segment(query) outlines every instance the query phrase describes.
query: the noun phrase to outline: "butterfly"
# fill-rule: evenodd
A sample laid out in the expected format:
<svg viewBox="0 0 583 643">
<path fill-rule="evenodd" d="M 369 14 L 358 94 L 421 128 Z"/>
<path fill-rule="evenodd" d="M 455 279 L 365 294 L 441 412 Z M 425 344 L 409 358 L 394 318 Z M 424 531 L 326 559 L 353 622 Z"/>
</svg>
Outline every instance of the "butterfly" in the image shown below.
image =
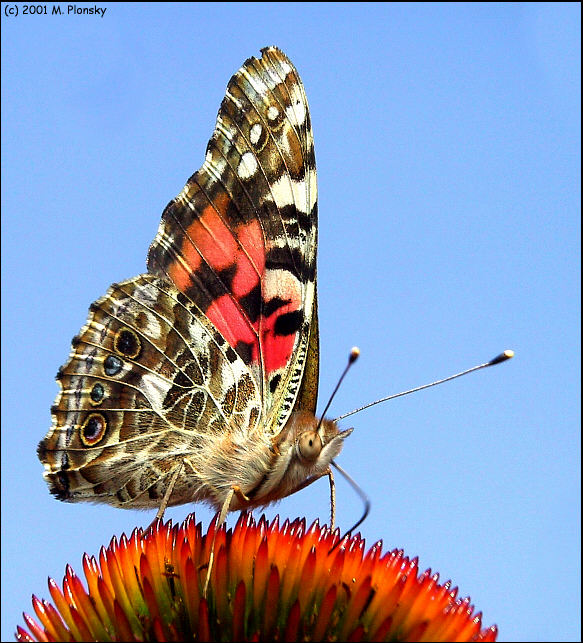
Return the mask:
<svg viewBox="0 0 583 643">
<path fill-rule="evenodd" d="M 73 341 L 69 359 L 56 375 L 61 389 L 51 410 L 52 426 L 37 448 L 48 486 L 59 501 L 104 503 L 123 508 L 157 508 L 160 517 L 167 506 L 204 501 L 219 510 L 223 521 L 227 512 L 267 505 L 300 490 L 323 476 L 329 476 L 334 507 L 332 463 L 352 429 L 341 431 L 335 421 L 316 418 L 319 360 L 316 272 L 317 240 L 317 196 L 314 146 L 308 103 L 298 72 L 283 52 L 273 46 L 262 50 L 261 59 L 249 58 L 229 81 L 202 166 L 187 182 L 181 193 L 168 204 L 148 253 L 147 272 L 113 286 L 90 306 L 87 322 Z"/>
</svg>

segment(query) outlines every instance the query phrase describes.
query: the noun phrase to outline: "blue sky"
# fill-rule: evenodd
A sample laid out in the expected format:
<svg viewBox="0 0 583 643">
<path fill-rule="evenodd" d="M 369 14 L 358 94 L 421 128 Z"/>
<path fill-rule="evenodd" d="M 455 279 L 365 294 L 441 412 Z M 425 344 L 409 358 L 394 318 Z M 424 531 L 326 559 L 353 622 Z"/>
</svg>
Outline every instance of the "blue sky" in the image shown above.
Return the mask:
<svg viewBox="0 0 583 643">
<path fill-rule="evenodd" d="M 289 55 L 302 76 L 310 103 L 318 168 L 320 217 L 319 278 L 321 348 L 320 409 L 336 381 L 352 345 L 363 352 L 332 405 L 332 418 L 376 398 L 442 377 L 488 359 L 508 347 L 517 352 L 513 361 L 446 385 L 374 407 L 346 421 L 355 429 L 338 461 L 370 496 L 373 510 L 361 530 L 370 546 L 381 537 L 387 550 L 398 547 L 458 586 L 484 614 L 484 625 L 499 624 L 501 640 L 580 640 L 580 4 L 252 4 L 101 4 L 106 16 L 8 16 L 2 3 L 2 641 L 11 638 L 23 610 L 32 614 L 31 593 L 48 598 L 47 575 L 61 581 L 66 563 L 82 574 L 82 552 L 95 553 L 114 536 L 150 522 L 153 513 L 125 512 L 114 508 L 60 503 L 49 496 L 34 449 L 51 424 L 49 410 L 58 389 L 53 377 L 69 353 L 70 341 L 85 321 L 88 306 L 113 283 L 143 272 L 148 245 L 155 235 L 163 208 L 200 165 L 228 79 L 241 63 L 265 45 L 276 44 Z M 328 520 L 328 485 L 323 481 L 267 510 L 269 516 Z M 361 503 L 345 482 L 338 480 L 338 521 L 346 529 L 361 514 Z M 177 522 L 194 509 L 207 526 L 212 511 L 202 506 L 182 506 L 166 513 Z"/>
</svg>

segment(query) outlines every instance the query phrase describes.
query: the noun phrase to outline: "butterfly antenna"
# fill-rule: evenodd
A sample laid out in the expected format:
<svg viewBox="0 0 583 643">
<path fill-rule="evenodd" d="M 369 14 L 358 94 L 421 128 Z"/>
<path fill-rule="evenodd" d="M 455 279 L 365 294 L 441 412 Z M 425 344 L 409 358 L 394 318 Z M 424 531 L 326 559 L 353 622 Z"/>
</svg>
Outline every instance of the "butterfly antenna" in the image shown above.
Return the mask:
<svg viewBox="0 0 583 643">
<path fill-rule="evenodd" d="M 333 459 L 331 463 L 348 482 L 360 497 L 364 504 L 364 511 L 360 519 L 348 530 L 344 536 L 340 538 L 334 546 L 329 550 L 328 555 L 347 538 L 351 535 L 354 530 L 365 520 L 369 513 L 370 509 L 370 501 L 364 492 L 346 471 L 341 468 Z"/>
<path fill-rule="evenodd" d="M 511 359 L 514 355 L 514 351 L 510 350 L 506 350 L 487 362 L 473 367 L 443 379 L 402 392 L 385 397 L 346 413 L 334 419 L 335 423 L 347 417 L 380 403 L 434 386 L 438 385 L 478 370 L 498 364 Z"/>
<path fill-rule="evenodd" d="M 326 405 L 316 429 L 316 431 L 318 430 L 332 402 L 342 382 L 348 371 L 352 365 L 358 358 L 360 354 L 360 351 L 358 347 L 353 347 L 350 352 L 348 362 L 335 387 Z"/>
</svg>

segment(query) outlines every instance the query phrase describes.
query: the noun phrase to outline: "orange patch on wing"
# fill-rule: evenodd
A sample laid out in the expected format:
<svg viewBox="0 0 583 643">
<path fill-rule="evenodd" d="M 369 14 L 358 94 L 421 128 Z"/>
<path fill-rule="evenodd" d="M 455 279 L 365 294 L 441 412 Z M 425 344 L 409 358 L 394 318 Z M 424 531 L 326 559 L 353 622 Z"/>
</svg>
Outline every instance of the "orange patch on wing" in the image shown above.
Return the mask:
<svg viewBox="0 0 583 643">
<path fill-rule="evenodd" d="M 237 246 L 233 231 L 226 225 L 221 217 L 225 215 L 230 201 L 227 194 L 219 194 L 213 203 L 205 207 L 200 216 L 193 221 L 186 229 L 180 250 L 181 256 L 181 261 L 176 260 L 169 265 L 168 270 L 169 276 L 181 291 L 186 292 L 193 284 L 191 275 L 199 269 L 203 259 L 214 269 L 218 271 L 233 263 Z"/>
<path fill-rule="evenodd" d="M 291 303 L 280 308 L 263 321 L 261 334 L 262 338 L 262 349 L 265 368 L 267 373 L 270 373 L 286 366 L 291 358 L 297 334 L 293 333 L 289 335 L 275 335 L 275 325 L 279 316 L 298 310 L 298 306 Z"/>
<path fill-rule="evenodd" d="M 170 278 L 176 286 L 181 292 L 186 292 L 188 288 L 193 284 L 190 275 L 190 271 L 185 268 L 179 261 L 174 261 L 168 265 L 168 273 Z"/>
<path fill-rule="evenodd" d="M 181 248 L 182 262 L 175 261 L 169 267 L 170 276 L 180 290 L 185 291 L 193 285 L 191 275 L 196 272 L 204 261 L 216 272 L 234 265 L 235 269 L 232 284 L 232 294 L 221 295 L 207 308 L 206 315 L 233 349 L 240 341 L 251 345 L 251 361 L 258 364 L 260 358 L 257 334 L 260 328 L 264 366 L 268 374 L 288 365 L 298 333 L 287 335 L 275 335 L 275 328 L 278 318 L 282 315 L 298 310 L 301 305 L 301 298 L 295 283 L 286 283 L 273 274 L 270 283 L 264 284 L 263 296 L 286 298 L 289 303 L 275 311 L 267 318 L 260 318 L 253 326 L 237 301 L 251 292 L 264 277 L 265 265 L 265 242 L 262 228 L 258 219 L 231 229 L 224 220 L 230 200 L 228 196 L 223 194 L 205 208 L 199 217 L 188 226 Z"/>
<path fill-rule="evenodd" d="M 265 263 L 265 251 L 264 240 L 261 227 L 259 221 L 253 220 L 249 224 L 241 226 L 237 228 L 237 236 L 240 246 L 236 253 L 235 262 L 237 269 L 232 284 L 233 294 L 239 298 L 249 293 L 259 282 L 264 271 Z"/>
<path fill-rule="evenodd" d="M 265 369 L 268 374 L 278 370 L 286 366 L 290 360 L 293 350 L 296 337 L 296 334 L 285 336 L 275 336 L 270 333 L 264 333 L 262 345 L 263 349 Z"/>
<path fill-rule="evenodd" d="M 297 332 L 286 335 L 276 334 L 275 329 L 279 317 L 302 309 L 302 299 L 301 286 L 297 279 L 287 271 L 275 271 L 268 274 L 263 286 L 263 295 L 267 302 L 276 297 L 288 303 L 276 309 L 269 317 L 261 319 L 261 333 L 262 353 L 266 372 L 270 373 L 286 366 L 291 358 L 297 336 Z"/>
<path fill-rule="evenodd" d="M 201 216 L 186 229 L 187 235 L 183 243 L 183 252 L 188 252 L 190 247 L 191 251 L 198 252 L 214 270 L 221 270 L 230 265 L 233 261 L 237 247 L 236 240 L 233 232 L 221 217 L 225 215 L 230 200 L 227 195 L 221 193 L 212 206 L 210 203 L 203 211 Z"/>
<path fill-rule="evenodd" d="M 230 295 L 222 295 L 215 300 L 210 306 L 206 312 L 207 316 L 223 336 L 228 343 L 234 348 L 239 341 L 256 344 L 256 336 L 246 317 L 242 312 Z M 253 360 L 256 361 L 255 348 L 253 351 Z"/>
</svg>

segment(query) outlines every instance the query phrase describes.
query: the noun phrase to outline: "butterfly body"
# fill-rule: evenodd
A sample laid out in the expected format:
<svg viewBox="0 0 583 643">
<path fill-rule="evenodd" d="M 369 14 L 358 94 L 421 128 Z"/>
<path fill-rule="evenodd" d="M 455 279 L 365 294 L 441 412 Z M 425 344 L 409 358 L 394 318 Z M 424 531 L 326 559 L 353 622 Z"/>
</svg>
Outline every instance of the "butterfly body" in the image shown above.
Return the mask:
<svg viewBox="0 0 583 643">
<path fill-rule="evenodd" d="M 279 500 L 327 473 L 330 461 L 338 454 L 349 431 L 342 431 L 331 421 L 318 422 L 315 415 L 319 364 L 316 282 L 317 219 L 316 174 L 310 118 L 303 86 L 292 63 L 277 48 L 266 48 L 261 59 L 250 58 L 230 80 L 202 168 L 190 178 L 182 192 L 168 204 L 148 255 L 148 272 L 110 287 L 106 295 L 92 304 L 86 324 L 74 340 L 69 360 L 57 373 L 61 390 L 52 409 L 53 425 L 37 449 L 52 493 L 61 500 L 103 502 L 123 508 L 158 508 L 164 496 L 169 505 L 203 501 L 223 510 L 250 508 Z"/>
</svg>

